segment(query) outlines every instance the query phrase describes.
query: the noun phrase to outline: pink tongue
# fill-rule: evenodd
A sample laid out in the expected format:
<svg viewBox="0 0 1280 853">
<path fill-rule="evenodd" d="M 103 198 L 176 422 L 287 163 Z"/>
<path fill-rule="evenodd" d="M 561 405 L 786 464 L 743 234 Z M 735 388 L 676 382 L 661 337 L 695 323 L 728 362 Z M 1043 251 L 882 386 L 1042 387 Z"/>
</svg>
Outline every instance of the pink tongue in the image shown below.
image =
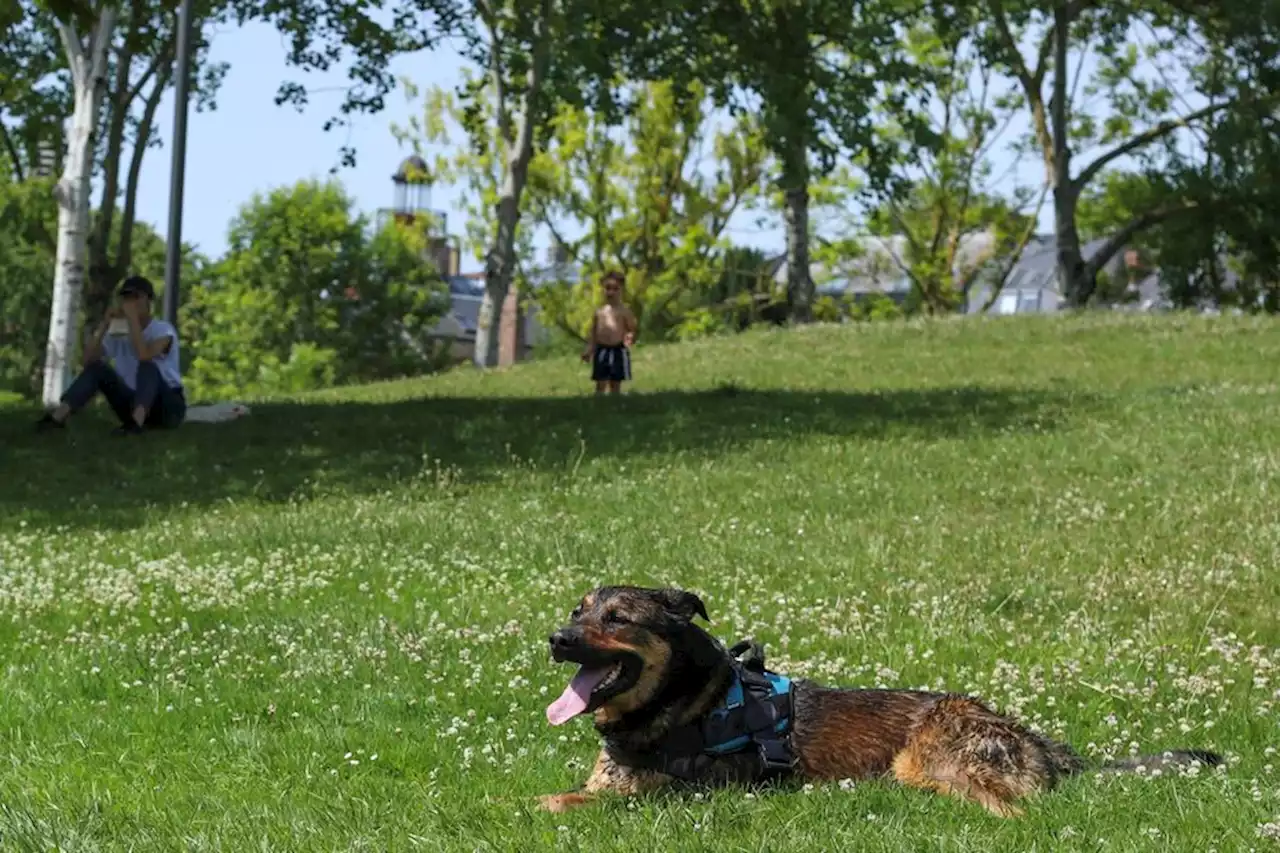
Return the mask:
<svg viewBox="0 0 1280 853">
<path fill-rule="evenodd" d="M 552 725 L 561 725 L 586 710 L 591 692 L 608 675 L 608 668 L 592 669 L 582 667 L 574 677 L 560 697 L 547 708 L 547 718 Z"/>
</svg>

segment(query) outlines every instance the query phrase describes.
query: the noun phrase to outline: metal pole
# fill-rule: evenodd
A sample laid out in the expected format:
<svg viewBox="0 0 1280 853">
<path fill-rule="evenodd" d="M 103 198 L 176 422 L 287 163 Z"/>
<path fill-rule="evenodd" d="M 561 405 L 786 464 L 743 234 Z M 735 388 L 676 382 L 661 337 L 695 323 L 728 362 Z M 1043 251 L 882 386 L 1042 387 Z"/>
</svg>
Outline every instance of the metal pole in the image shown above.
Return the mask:
<svg viewBox="0 0 1280 853">
<path fill-rule="evenodd" d="M 164 319 L 176 328 L 177 324 L 181 262 L 181 239 L 183 208 L 190 66 L 191 0 L 182 0 L 178 11 L 173 143 L 171 167 L 170 203 L 165 274 Z"/>
</svg>

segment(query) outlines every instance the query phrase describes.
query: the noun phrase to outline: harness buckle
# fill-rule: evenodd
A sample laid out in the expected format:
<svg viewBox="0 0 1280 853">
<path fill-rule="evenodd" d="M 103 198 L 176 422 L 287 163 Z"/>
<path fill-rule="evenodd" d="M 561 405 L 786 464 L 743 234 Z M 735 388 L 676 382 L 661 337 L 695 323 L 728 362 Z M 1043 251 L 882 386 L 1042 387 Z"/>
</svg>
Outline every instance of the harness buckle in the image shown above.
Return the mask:
<svg viewBox="0 0 1280 853">
<path fill-rule="evenodd" d="M 765 655 L 763 647 L 760 643 L 750 639 L 746 639 L 739 642 L 729 650 L 730 656 L 739 661 L 742 667 L 749 671 L 761 674 L 765 671 Z"/>
<path fill-rule="evenodd" d="M 759 738 L 757 742 L 761 761 L 766 771 L 773 772 L 790 771 L 793 766 L 793 759 L 790 748 L 783 740 L 776 738 Z"/>
</svg>

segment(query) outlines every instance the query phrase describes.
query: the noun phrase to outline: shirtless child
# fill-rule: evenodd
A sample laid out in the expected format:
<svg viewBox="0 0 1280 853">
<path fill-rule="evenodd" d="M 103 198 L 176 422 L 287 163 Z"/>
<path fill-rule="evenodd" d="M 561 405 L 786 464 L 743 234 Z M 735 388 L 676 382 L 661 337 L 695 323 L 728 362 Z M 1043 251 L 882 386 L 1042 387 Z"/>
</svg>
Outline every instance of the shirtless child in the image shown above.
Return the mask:
<svg viewBox="0 0 1280 853">
<path fill-rule="evenodd" d="M 592 379 L 596 382 L 596 395 L 605 393 L 606 387 L 611 394 L 620 394 L 622 382 L 631 379 L 629 347 L 633 345 L 637 334 L 637 322 L 634 314 L 622 301 L 623 276 L 619 272 L 613 271 L 606 274 L 602 280 L 606 303 L 595 311 L 585 351 L 581 359 L 592 363 Z"/>
</svg>

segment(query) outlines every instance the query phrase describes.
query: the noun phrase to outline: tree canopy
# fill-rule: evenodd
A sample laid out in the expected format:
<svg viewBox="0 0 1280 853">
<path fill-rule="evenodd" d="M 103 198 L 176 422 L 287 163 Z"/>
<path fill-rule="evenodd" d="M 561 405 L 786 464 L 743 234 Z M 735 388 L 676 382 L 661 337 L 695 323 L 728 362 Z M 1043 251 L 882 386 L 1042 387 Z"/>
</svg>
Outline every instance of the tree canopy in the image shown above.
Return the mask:
<svg viewBox="0 0 1280 853">
<path fill-rule="evenodd" d="M 475 360 L 495 363 L 497 309 L 513 284 L 567 340 L 582 335 L 602 270 L 620 268 L 646 339 L 712 334 L 751 323 L 987 310 L 1027 251 L 1052 254 L 1057 299 L 1074 308 L 1132 299 L 1136 282 L 1155 280 L 1175 306 L 1279 310 L 1276 123 L 1280 102 L 1280 0 L 1194 4 L 1176 0 L 983 0 L 975 4 L 902 0 L 535 0 L 367 0 L 195 0 L 193 92 L 197 109 L 214 109 L 226 65 L 211 60 L 212 39 L 225 26 L 263 21 L 283 34 L 285 59 L 299 79 L 265 82 L 281 105 L 305 106 L 314 96 L 306 75 L 345 69 L 341 99 L 316 130 L 332 130 L 383 108 L 399 81 L 392 70 L 401 57 L 427 60 L 446 41 L 465 59 L 456 91 L 430 91 L 401 139 L 431 153 L 427 179 L 463 188 L 464 244 L 485 271 Z M 2 372 L 11 387 L 64 363 L 75 337 L 71 326 L 100 314 L 120 277 L 158 264 L 144 247 L 159 239 L 137 207 L 138 184 L 164 134 L 154 117 L 175 80 L 176 0 L 17 0 L 0 11 L 0 131 L 7 330 L 44 322 L 50 333 L 8 335 Z M 264 382 L 263 365 L 287 386 L 428 368 L 420 325 L 439 315 L 442 290 L 415 234 L 373 227 L 335 184 L 279 187 L 250 202 L 231 229 L 237 240 L 225 257 L 194 264 L 189 317 L 210 388 Z M 354 277 L 381 307 L 345 314 L 316 294 L 319 281 L 334 273 Z M 332 250 L 314 251 L 258 214 L 294 211 Z M 258 290 L 276 294 L 272 330 L 254 330 L 243 310 Z M 373 318 L 402 330 L 363 356 L 337 332 L 375 337 Z M 217 336 L 241 330 L 269 355 L 240 363 Z M 252 270 L 279 251 L 306 295 Z M 335 173 L 359 154 L 335 138 Z M 783 245 L 752 245 L 751 233 L 774 227 Z M 560 249 L 553 263 L 533 250 L 548 243 Z M 42 296 L 39 277 L 59 285 Z"/>
</svg>

